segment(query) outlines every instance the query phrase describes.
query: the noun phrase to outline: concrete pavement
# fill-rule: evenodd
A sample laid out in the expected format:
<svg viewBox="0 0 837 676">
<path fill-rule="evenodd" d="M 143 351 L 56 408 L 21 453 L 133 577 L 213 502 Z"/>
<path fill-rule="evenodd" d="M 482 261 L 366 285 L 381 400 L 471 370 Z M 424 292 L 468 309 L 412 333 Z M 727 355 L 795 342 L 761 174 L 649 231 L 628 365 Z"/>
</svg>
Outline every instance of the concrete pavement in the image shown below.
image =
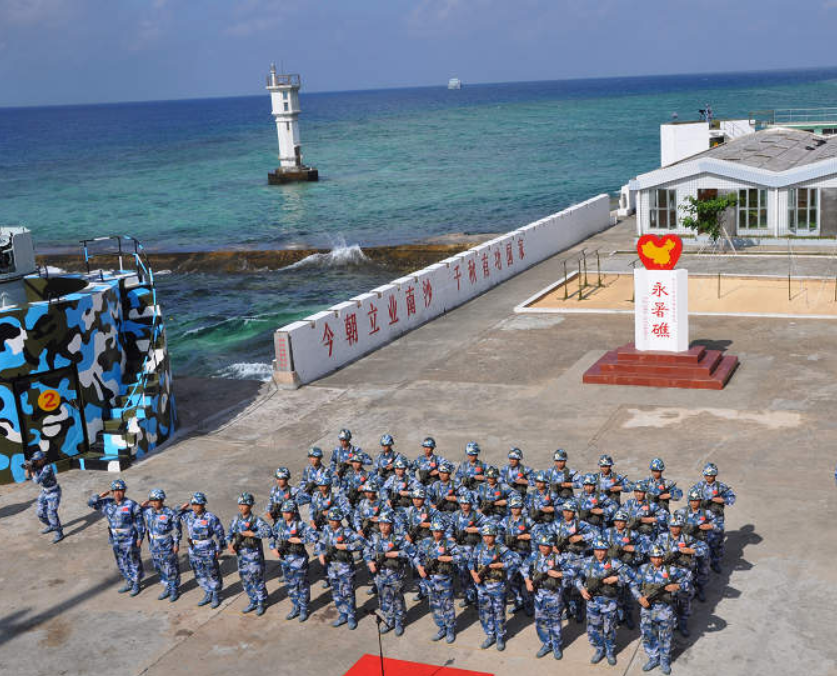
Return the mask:
<svg viewBox="0 0 837 676">
<path fill-rule="evenodd" d="M 487 461 L 499 465 L 512 445 L 524 449 L 526 465 L 549 467 L 554 448 L 568 449 L 573 467 L 592 470 L 601 451 L 614 455 L 619 473 L 644 478 L 650 457 L 664 456 L 670 477 L 686 488 L 698 479 L 704 462 L 712 460 L 739 497 L 728 511 L 725 574 L 713 575 L 706 604 L 695 603 L 689 640 L 677 636 L 674 674 L 835 674 L 837 651 L 832 637 L 837 621 L 834 519 L 837 495 L 833 477 L 837 387 L 837 321 L 693 317 L 691 338 L 738 354 L 742 364 L 723 392 L 581 385 L 581 375 L 602 353 L 632 339 L 632 318 L 620 316 L 515 316 L 513 306 L 563 275 L 561 262 L 571 251 L 549 260 L 324 379 L 294 392 L 263 385 L 191 380 L 180 390 L 179 411 L 188 416 L 189 433 L 124 473 L 130 497 L 142 499 L 153 486 L 164 487 L 175 505 L 197 489 L 209 494 L 209 508 L 229 524 L 238 492 L 251 490 L 263 508 L 276 466 L 287 465 L 298 478 L 310 444 L 331 450 L 340 427 L 351 427 L 357 443 L 374 455 L 381 432 L 393 433 L 400 451 L 415 457 L 423 436 L 434 435 L 444 456 L 460 462 L 466 442 L 479 440 Z M 4 547 L 0 577 L 0 662 L 9 674 L 226 674 L 231 672 L 343 674 L 363 653 L 378 651 L 374 619 L 366 615 L 355 632 L 328 626 L 335 615 L 329 594 L 313 583 L 312 618 L 304 625 L 283 620 L 290 606 L 269 562 L 270 607 L 265 617 L 242 616 L 245 601 L 232 559 L 224 559 L 225 601 L 218 610 L 194 607 L 201 596 L 184 562 L 184 594 L 176 604 L 156 600 L 156 584 L 134 599 L 116 594 L 118 579 L 102 520 L 85 506 L 88 494 L 105 489 L 115 475 L 74 471 L 59 476 L 64 492 L 61 515 L 67 526 L 67 540 L 53 547 L 34 516 L 34 485 L 0 486 L 0 518 Z M 425 604 L 408 603 L 410 623 L 404 637 L 384 636 L 385 656 L 504 674 L 533 670 L 579 674 L 639 674 L 645 660 L 636 631 L 619 630 L 618 666 L 589 665 L 591 649 L 579 624 L 566 627 L 564 661 L 533 658 L 539 645 L 532 622 L 524 616 L 511 619 L 507 651 L 479 651 L 483 635 L 473 609 L 460 615 L 458 638 L 452 646 L 429 642 L 435 630 Z M 622 224 L 579 245 L 605 252 L 623 248 L 630 225 Z M 357 598 L 365 613 L 377 603 L 361 589 Z"/>
</svg>

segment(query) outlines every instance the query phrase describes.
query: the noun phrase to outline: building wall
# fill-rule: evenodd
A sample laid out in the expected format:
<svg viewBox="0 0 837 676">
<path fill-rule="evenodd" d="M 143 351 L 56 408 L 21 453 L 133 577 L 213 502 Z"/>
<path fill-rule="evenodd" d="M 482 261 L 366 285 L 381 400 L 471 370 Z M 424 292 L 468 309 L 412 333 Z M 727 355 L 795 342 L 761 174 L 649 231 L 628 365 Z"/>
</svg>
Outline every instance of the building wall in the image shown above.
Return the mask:
<svg viewBox="0 0 837 676">
<path fill-rule="evenodd" d="M 679 161 L 685 158 L 709 149 L 709 126 L 707 122 L 695 122 L 691 123 L 662 124 L 660 130 L 661 166 L 664 167 Z"/>
<path fill-rule="evenodd" d="M 274 337 L 276 356 L 273 368 L 279 372 L 294 372 L 302 384 L 311 382 L 376 349 L 414 328 L 464 303 L 514 275 L 610 226 L 609 195 L 601 195 L 485 243 L 316 314 L 278 329 Z"/>
</svg>

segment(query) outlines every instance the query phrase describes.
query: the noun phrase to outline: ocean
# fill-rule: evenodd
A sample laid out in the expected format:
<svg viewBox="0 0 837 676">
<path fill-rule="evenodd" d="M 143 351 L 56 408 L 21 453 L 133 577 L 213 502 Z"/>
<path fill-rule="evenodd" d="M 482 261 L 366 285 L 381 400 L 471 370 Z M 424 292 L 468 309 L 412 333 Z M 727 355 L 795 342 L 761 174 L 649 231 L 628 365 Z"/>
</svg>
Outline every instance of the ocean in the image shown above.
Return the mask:
<svg viewBox="0 0 837 676">
<path fill-rule="evenodd" d="M 179 274 L 156 271 L 175 374 L 246 378 L 269 377 L 273 329 L 393 279 L 392 271 L 364 259 L 363 247 L 417 242 L 454 233 L 503 233 L 601 192 L 616 193 L 631 177 L 659 166 L 659 125 L 675 114 L 690 120 L 709 102 L 718 117 L 746 116 L 754 109 L 837 106 L 837 68 L 796 71 L 619 78 L 471 85 L 450 92 L 446 86 L 323 93 L 301 92 L 301 132 L 304 160 L 320 170 L 320 182 L 268 187 L 265 174 L 276 166 L 276 138 L 267 91 L 248 97 L 112 104 L 0 109 L 0 223 L 29 226 L 39 251 L 63 249 L 86 237 L 113 234 L 134 235 L 151 251 L 200 251 L 318 247 L 333 251 L 287 268 L 243 273 L 202 272 Z M 262 74 L 254 74 L 255 92 Z"/>
</svg>

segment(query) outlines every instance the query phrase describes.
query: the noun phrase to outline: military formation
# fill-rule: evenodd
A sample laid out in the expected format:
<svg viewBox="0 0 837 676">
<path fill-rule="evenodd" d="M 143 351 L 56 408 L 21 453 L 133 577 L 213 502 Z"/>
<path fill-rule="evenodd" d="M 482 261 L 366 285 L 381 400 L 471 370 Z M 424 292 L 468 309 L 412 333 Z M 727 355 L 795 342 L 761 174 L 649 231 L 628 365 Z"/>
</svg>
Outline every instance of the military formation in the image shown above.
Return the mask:
<svg viewBox="0 0 837 676">
<path fill-rule="evenodd" d="M 309 551 L 319 559 L 338 615 L 333 625 L 355 629 L 358 621 L 356 600 L 358 567 L 366 566 L 372 583 L 365 593 L 378 596 L 381 633 L 404 634 L 406 621 L 405 593 L 412 585 L 417 602 L 427 598 L 437 631 L 432 640 L 456 641 L 456 596 L 462 609 L 475 604 L 486 637 L 481 647 L 505 650 L 507 609 L 532 616 L 541 645 L 536 657 L 563 658 L 562 620 L 585 622 L 594 663 L 617 664 L 615 651 L 617 627 L 635 628 L 637 605 L 642 643 L 649 659 L 642 669 L 670 674 L 673 631 L 687 636 L 693 598 L 703 602 L 712 572 L 722 572 L 725 508 L 736 502 L 732 488 L 718 480 L 718 467 L 706 463 L 702 478 L 685 492 L 666 476 L 663 459 L 652 459 L 647 477 L 632 481 L 615 471 L 612 456 L 601 455 L 596 472 L 581 473 L 570 467 L 567 452 L 555 450 L 552 467 L 541 471 L 525 466 L 522 450 L 513 447 L 502 469 L 483 463 L 479 444 L 470 442 L 458 466 L 437 454 L 434 438 L 426 438 L 416 460 L 395 451 L 392 435 L 383 435 L 375 458 L 352 444 L 352 433 L 344 428 L 327 464 L 321 448 L 310 448 L 306 466 L 296 484 L 285 466 L 277 469 L 264 514 L 254 512 L 255 496 L 245 491 L 238 499 L 238 513 L 227 529 L 207 508 L 207 497 L 199 492 L 178 508 L 167 507 L 165 491 L 155 488 L 141 504 L 127 498 L 125 481 L 116 479 L 109 490 L 90 497 L 89 506 L 104 513 L 116 564 L 125 581 L 119 593 L 139 594 L 144 573 L 140 550 L 145 539 L 162 587 L 159 599 L 175 602 L 180 595 L 179 546 L 185 535 L 189 562 L 204 595 L 198 605 L 219 606 L 223 587 L 218 560 L 225 548 L 236 557 L 240 579 L 250 601 L 242 612 L 263 615 L 266 609 L 265 544 L 278 560 L 292 607 L 285 619 L 307 621 L 310 601 Z M 51 531 L 61 534 L 54 480 L 33 468 L 33 479 L 43 486 L 38 515 Z"/>
</svg>

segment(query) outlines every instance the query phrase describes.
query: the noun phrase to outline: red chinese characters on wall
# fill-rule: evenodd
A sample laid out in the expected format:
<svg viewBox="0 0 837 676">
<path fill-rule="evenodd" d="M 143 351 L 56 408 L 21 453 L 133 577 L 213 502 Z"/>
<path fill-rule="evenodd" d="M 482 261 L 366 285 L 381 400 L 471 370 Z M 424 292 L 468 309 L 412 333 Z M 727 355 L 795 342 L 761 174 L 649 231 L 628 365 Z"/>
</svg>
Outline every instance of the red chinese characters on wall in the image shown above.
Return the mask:
<svg viewBox="0 0 837 676">
<path fill-rule="evenodd" d="M 334 334 L 327 321 L 324 326 L 324 330 L 323 334 L 322 343 L 328 347 L 328 356 L 332 358 L 333 352 Z"/>
<path fill-rule="evenodd" d="M 429 307 L 432 301 L 433 293 L 432 285 L 430 279 L 426 279 L 422 281 L 422 291 L 424 302 L 425 308 Z"/>
<path fill-rule="evenodd" d="M 377 316 L 378 310 L 376 306 L 372 303 L 370 303 L 370 308 L 367 313 L 369 321 L 369 336 L 379 332 L 380 328 L 377 322 Z"/>
<path fill-rule="evenodd" d="M 397 300 L 394 294 L 389 297 L 388 306 L 389 324 L 392 325 L 399 322 L 398 311 L 398 307 Z"/>
<path fill-rule="evenodd" d="M 351 313 L 346 315 L 344 320 L 345 330 L 345 337 L 350 347 L 351 346 L 358 342 L 358 331 L 356 313 Z"/>
<path fill-rule="evenodd" d="M 407 317 L 416 314 L 415 290 L 413 286 L 408 286 L 405 293 L 406 297 L 406 303 Z"/>
</svg>

